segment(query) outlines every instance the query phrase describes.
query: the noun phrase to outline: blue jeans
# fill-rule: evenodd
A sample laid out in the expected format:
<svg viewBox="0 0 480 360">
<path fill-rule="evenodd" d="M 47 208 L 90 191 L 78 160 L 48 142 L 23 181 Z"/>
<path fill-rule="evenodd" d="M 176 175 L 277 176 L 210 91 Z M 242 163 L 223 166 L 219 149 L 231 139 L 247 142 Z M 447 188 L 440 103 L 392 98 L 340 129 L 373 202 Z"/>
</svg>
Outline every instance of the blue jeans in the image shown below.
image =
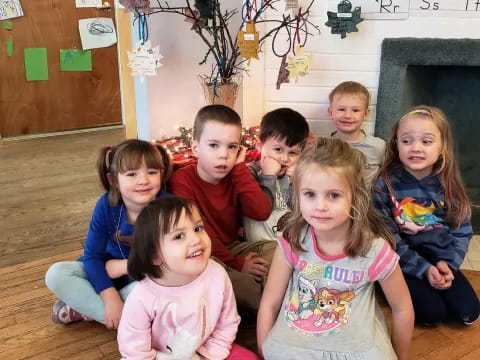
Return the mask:
<svg viewBox="0 0 480 360">
<path fill-rule="evenodd" d="M 72 261 L 70 262 L 59 262 L 51 265 L 46 274 L 45 281 L 48 288 L 60 299 L 68 305 L 83 315 L 91 318 L 101 323 L 104 323 L 104 304 L 102 299 L 98 293 L 96 293 L 84 270 L 84 264 L 79 261 Z M 124 302 L 126 298 L 136 284 L 136 282 L 132 282 L 118 291 Z"/>
<path fill-rule="evenodd" d="M 451 288 L 444 290 L 438 290 L 432 287 L 426 277 L 420 279 L 404 274 L 406 282 L 409 288 L 415 312 L 415 320 L 420 323 L 425 323 L 434 324 L 447 321 L 451 319 L 462 323 L 466 322 L 469 323 L 473 322 L 479 317 L 480 309 L 480 302 L 475 292 L 466 278 L 460 271 L 453 272 L 454 278 Z"/>
</svg>

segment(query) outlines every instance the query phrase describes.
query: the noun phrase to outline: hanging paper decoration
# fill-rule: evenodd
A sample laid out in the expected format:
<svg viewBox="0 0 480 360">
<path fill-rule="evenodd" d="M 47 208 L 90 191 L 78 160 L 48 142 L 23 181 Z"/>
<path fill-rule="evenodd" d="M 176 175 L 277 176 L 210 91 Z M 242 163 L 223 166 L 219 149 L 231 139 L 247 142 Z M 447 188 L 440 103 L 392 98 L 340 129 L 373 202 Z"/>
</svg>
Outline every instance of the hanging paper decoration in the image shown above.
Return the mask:
<svg viewBox="0 0 480 360">
<path fill-rule="evenodd" d="M 287 11 L 291 9 L 293 13 L 297 12 L 299 6 L 298 1 L 299 0 L 285 0 L 285 11 Z"/>
<path fill-rule="evenodd" d="M 158 45 L 152 49 L 151 45 L 151 41 L 146 41 L 143 45 L 139 42 L 136 47 L 132 52 L 128 51 L 128 57 L 129 61 L 127 65 L 129 67 L 132 69 L 132 76 L 141 76 L 141 82 L 144 76 L 152 76 L 156 75 L 156 69 L 162 65 L 159 60 L 164 57 L 160 54 Z"/>
<path fill-rule="evenodd" d="M 289 72 L 289 79 L 295 79 L 295 82 L 298 82 L 298 78 L 301 76 L 306 76 L 308 72 L 307 71 L 312 59 L 312 54 L 310 53 L 304 54 L 304 46 L 296 46 L 296 50 L 294 55 L 288 55 L 288 64 L 286 68 Z"/>
<path fill-rule="evenodd" d="M 208 19 L 213 19 L 213 12 L 215 8 L 214 0 L 196 0 L 195 2 L 195 6 L 198 10 L 202 19 L 207 23 Z"/>
<path fill-rule="evenodd" d="M 289 83 L 289 76 L 290 72 L 287 68 L 287 55 L 282 56 L 282 61 L 279 70 L 276 86 L 277 90 L 279 90 L 282 83 Z"/>
<path fill-rule="evenodd" d="M 150 0 L 119 0 L 120 4 L 124 6 L 127 11 L 142 13 L 149 13 L 151 9 L 150 8 Z"/>
<path fill-rule="evenodd" d="M 191 30 L 196 31 L 200 31 L 202 27 L 205 27 L 205 24 L 201 17 L 199 10 L 194 9 L 194 10 L 191 9 L 187 7 L 188 8 L 184 8 L 185 21 L 184 19 L 184 21 L 192 24 Z"/>
<path fill-rule="evenodd" d="M 255 23 L 249 21 L 246 25 L 246 31 L 238 31 L 238 47 L 240 48 L 241 56 L 246 59 L 250 59 L 253 58 L 258 59 L 259 41 L 259 32 L 257 32 L 255 27 Z"/>
<path fill-rule="evenodd" d="M 346 33 L 358 32 L 356 25 L 365 20 L 359 16 L 361 16 L 361 7 L 355 7 L 352 13 L 352 4 L 347 0 L 343 0 L 337 5 L 338 13 L 327 11 L 328 20 L 324 25 L 331 27 L 331 34 L 341 34 L 342 39 L 346 37 Z"/>
</svg>

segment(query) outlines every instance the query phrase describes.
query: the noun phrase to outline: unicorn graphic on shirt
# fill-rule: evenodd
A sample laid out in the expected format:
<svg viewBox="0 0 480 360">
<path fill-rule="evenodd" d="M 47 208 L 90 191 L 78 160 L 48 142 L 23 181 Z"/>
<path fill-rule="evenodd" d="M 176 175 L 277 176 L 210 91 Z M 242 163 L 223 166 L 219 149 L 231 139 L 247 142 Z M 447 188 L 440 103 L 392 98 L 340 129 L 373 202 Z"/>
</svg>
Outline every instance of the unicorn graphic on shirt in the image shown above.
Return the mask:
<svg viewBox="0 0 480 360">
<path fill-rule="evenodd" d="M 435 205 L 432 201 L 428 206 L 426 201 L 420 204 L 415 202 L 415 198 L 409 197 L 405 198 L 399 202 L 396 199 L 392 194 L 391 198 L 394 205 L 392 212 L 395 221 L 398 225 L 400 230 L 405 233 L 412 235 L 416 234 L 419 232 L 429 231 L 433 229 L 442 227 L 442 222 L 434 213 L 436 209 Z"/>
</svg>

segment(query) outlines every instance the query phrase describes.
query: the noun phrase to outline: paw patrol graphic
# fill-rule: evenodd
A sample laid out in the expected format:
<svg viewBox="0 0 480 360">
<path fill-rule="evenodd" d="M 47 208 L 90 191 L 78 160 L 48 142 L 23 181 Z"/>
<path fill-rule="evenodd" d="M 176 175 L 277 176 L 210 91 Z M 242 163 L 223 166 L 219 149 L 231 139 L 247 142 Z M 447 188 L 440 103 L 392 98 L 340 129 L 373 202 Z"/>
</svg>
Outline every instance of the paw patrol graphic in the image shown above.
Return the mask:
<svg viewBox="0 0 480 360">
<path fill-rule="evenodd" d="M 416 203 L 414 198 L 408 197 L 399 202 L 396 199 L 392 194 L 391 198 L 394 205 L 392 212 L 395 221 L 399 226 L 399 230 L 407 234 L 414 235 L 420 232 L 429 231 L 433 229 L 442 227 L 441 220 L 433 214 L 436 209 L 435 205 L 432 201 L 428 206 L 426 202 L 420 204 Z"/>
<path fill-rule="evenodd" d="M 314 298 L 316 291 L 316 286 L 315 288 L 316 281 L 311 281 L 306 278 L 299 275 L 297 287 L 298 299 L 298 306 L 295 311 L 288 311 L 287 314 L 288 318 L 292 321 L 295 321 L 299 319 L 305 320 L 312 316 L 316 307 L 316 303 Z"/>
<path fill-rule="evenodd" d="M 298 277 L 297 286 L 286 307 L 285 319 L 290 328 L 301 332 L 306 335 L 326 335 L 331 334 L 342 328 L 348 323 L 348 319 L 350 312 L 349 305 L 356 295 L 351 291 L 339 291 L 335 289 L 329 289 L 324 287 L 318 288 L 318 280 L 313 280 L 308 278 L 303 274 Z"/>
<path fill-rule="evenodd" d="M 313 323 L 317 327 L 330 327 L 331 324 L 346 324 L 348 320 L 346 316 L 349 304 L 355 296 L 354 292 L 349 291 L 341 292 L 334 289 L 320 288 L 315 296 L 315 300 L 317 304 L 317 308 L 320 313 L 320 318 Z"/>
</svg>

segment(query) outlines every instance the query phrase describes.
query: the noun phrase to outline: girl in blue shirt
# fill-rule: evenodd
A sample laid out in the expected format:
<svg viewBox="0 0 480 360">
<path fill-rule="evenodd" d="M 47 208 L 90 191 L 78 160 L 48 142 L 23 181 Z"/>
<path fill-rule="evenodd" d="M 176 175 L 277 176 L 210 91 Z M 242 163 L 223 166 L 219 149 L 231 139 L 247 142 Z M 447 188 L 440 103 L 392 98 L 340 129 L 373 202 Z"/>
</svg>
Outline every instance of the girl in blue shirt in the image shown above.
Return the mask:
<svg viewBox="0 0 480 360">
<path fill-rule="evenodd" d="M 375 206 L 384 216 L 396 239 L 398 253 L 400 257 L 400 264 L 410 291 L 417 321 L 426 324 L 433 324 L 451 319 L 469 325 L 479 318 L 480 304 L 477 296 L 468 281 L 459 269 L 464 259 L 472 234 L 470 201 L 462 181 L 459 169 L 455 160 L 453 139 L 451 129 L 445 114 L 438 108 L 430 106 L 417 106 L 402 117 L 392 129 L 392 135 L 387 145 L 387 152 L 384 164 L 379 173 L 373 195 Z"/>
<path fill-rule="evenodd" d="M 65 324 L 90 318 L 104 324 L 108 328 L 117 328 L 121 315 L 124 300 L 135 284 L 127 274 L 127 261 L 130 250 L 129 242 L 132 237 L 136 219 L 140 212 L 151 200 L 165 195 L 164 189 L 171 172 L 170 159 L 163 147 L 157 147 L 146 141 L 131 139 L 123 142 L 117 146 L 105 146 L 100 151 L 97 163 L 98 174 L 102 185 L 106 191 L 97 202 L 93 212 L 85 244 L 84 255 L 76 261 L 54 263 L 46 273 L 46 285 L 59 299 L 53 306 L 52 318 L 53 322 Z"/>
</svg>

